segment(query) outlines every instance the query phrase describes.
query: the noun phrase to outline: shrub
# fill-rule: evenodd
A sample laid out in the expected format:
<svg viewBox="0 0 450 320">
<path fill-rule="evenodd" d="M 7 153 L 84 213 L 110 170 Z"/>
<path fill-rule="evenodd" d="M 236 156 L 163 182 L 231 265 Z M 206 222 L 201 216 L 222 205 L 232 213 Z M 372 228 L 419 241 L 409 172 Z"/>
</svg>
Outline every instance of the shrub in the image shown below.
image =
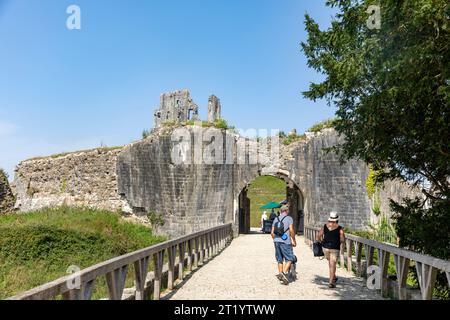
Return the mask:
<svg viewBox="0 0 450 320">
<path fill-rule="evenodd" d="M 286 135 L 283 139 L 282 137 L 282 143 L 287 146 L 288 145 L 292 144 L 292 143 L 306 139 L 306 135 L 303 135 L 291 134 L 287 136 Z"/>
<path fill-rule="evenodd" d="M 307 130 L 307 132 L 314 132 L 312 133 L 318 132 L 326 128 L 332 128 L 334 127 L 336 123 L 336 119 L 334 118 L 332 119 L 328 119 L 320 122 L 312 126 L 312 127 Z"/>
<path fill-rule="evenodd" d="M 142 133 L 142 139 L 145 139 L 149 137 L 150 133 L 150 131 L 146 129 L 144 129 Z"/>
<path fill-rule="evenodd" d="M 225 130 L 229 128 L 228 125 L 227 121 L 223 119 L 218 119 L 214 122 L 214 126 L 217 128 L 221 129 L 225 129 Z"/>
</svg>

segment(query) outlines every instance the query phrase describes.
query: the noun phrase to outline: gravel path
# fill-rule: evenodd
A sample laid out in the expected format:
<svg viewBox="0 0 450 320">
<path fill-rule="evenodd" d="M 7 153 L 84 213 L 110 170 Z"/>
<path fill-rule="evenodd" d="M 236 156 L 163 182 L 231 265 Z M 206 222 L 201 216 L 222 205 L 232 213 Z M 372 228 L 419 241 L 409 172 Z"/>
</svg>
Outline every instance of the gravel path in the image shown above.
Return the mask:
<svg viewBox="0 0 450 320">
<path fill-rule="evenodd" d="M 274 256 L 274 247 L 270 235 L 260 234 L 252 234 L 237 237 L 222 253 L 188 276 L 186 280 L 178 285 L 175 290 L 165 296 L 165 299 L 184 300 L 245 300 L 268 299 L 272 300 L 281 299 L 287 300 L 291 299 L 300 300 L 306 299 L 315 300 L 341 299 L 345 300 L 382 299 L 379 294 L 366 288 L 364 281 L 345 270 L 338 268 L 337 274 L 339 278 L 336 289 L 328 289 L 328 265 L 326 261 L 313 257 L 311 249 L 304 242 L 303 236 L 297 239 L 298 245 L 294 250 L 298 260 L 297 266 L 298 280 L 286 286 L 281 284 L 276 278 L 277 266 Z"/>
</svg>

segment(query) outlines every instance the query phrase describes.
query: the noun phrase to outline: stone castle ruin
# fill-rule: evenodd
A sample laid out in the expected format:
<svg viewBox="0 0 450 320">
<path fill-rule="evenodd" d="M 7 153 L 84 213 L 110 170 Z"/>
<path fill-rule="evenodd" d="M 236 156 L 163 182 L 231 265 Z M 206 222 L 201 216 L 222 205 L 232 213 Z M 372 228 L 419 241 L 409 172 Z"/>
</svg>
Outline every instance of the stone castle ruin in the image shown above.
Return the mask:
<svg viewBox="0 0 450 320">
<path fill-rule="evenodd" d="M 159 128 L 166 122 L 170 122 L 181 123 L 189 121 L 199 121 L 198 107 L 191 98 L 188 90 L 184 89 L 178 91 L 162 94 L 160 98 L 160 106 L 155 112 L 154 116 L 155 128 Z M 212 95 L 209 99 L 208 106 L 208 121 L 213 122 L 220 118 L 221 112 L 220 100 L 216 96 Z"/>
<path fill-rule="evenodd" d="M 15 204 L 16 211 L 28 211 L 45 207 L 63 205 L 86 206 L 130 213 L 138 216 L 149 215 L 158 215 L 165 223 L 159 227 L 158 232 L 174 237 L 225 223 L 233 223 L 236 234 L 250 232 L 250 202 L 247 196 L 247 188 L 256 177 L 263 175 L 275 176 L 286 181 L 286 194 L 296 226 L 301 231 L 303 224 L 319 226 L 326 221 L 330 211 L 338 211 L 342 224 L 354 230 L 365 229 L 372 218 L 371 201 L 368 196 L 365 184 L 369 171 L 366 163 L 356 160 L 341 164 L 337 155 L 323 150 L 339 143 L 341 139 L 333 129 L 325 129 L 317 133 L 308 133 L 305 139 L 297 141 L 289 145 L 281 145 L 279 162 L 269 158 L 256 164 L 250 163 L 199 164 L 179 165 L 172 163 L 171 152 L 175 143 L 172 138 L 173 126 L 163 126 L 164 121 L 176 121 L 192 136 L 207 132 L 222 137 L 232 148 L 235 158 L 237 145 L 248 143 L 249 139 L 219 128 L 188 125 L 185 121 L 198 119 L 198 107 L 192 100 L 187 89 L 161 95 L 160 107 L 155 114 L 155 128 L 147 138 L 119 148 L 103 148 L 23 161 L 16 168 L 13 186 L 17 200 Z M 211 96 L 208 103 L 208 121 L 213 122 L 221 117 L 221 103 L 217 97 Z M 397 183 L 390 186 L 386 194 L 398 198 L 411 192 L 407 187 Z M 211 142 L 203 141 L 205 147 Z M 189 149 L 193 156 L 196 150 Z M 389 199 L 382 199 L 386 204 Z"/>
</svg>

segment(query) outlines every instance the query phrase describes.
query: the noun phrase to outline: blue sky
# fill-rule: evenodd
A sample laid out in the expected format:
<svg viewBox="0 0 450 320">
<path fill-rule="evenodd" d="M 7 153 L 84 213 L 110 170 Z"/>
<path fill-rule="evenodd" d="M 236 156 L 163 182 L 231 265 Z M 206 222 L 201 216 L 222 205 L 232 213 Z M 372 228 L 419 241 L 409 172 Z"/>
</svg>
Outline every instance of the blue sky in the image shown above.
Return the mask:
<svg viewBox="0 0 450 320">
<path fill-rule="evenodd" d="M 332 117 L 335 110 L 322 102 L 313 102 L 303 98 L 301 92 L 307 89 L 310 82 L 319 80 L 321 76 L 308 68 L 299 44 L 306 39 L 303 22 L 305 12 L 310 13 L 324 28 L 329 25 L 333 11 L 323 5 L 325 1 L 293 0 L 94 0 L 39 0 L 0 0 L 0 165 L 12 176 L 15 165 L 20 161 L 31 157 L 94 147 L 122 145 L 140 138 L 142 130 L 153 126 L 153 113 L 159 102 L 159 93 L 185 88 L 189 89 L 194 100 L 201 108 L 201 117 L 206 119 L 207 99 L 213 93 L 221 99 L 223 118 L 238 128 L 277 129 L 288 131 L 295 127 L 300 133 L 318 121 Z M 67 7 L 76 3 L 81 9 L 81 30 L 66 29 Z"/>
</svg>

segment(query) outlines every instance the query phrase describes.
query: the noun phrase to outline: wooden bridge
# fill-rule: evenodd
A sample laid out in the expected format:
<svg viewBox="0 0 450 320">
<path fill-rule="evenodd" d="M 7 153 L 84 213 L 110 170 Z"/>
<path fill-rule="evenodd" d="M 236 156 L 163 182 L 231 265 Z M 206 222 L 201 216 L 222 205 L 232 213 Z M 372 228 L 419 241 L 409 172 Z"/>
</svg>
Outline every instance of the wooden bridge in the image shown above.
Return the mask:
<svg viewBox="0 0 450 320">
<path fill-rule="evenodd" d="M 410 266 L 414 264 L 417 271 L 420 285 L 419 297 L 425 300 L 431 299 L 438 271 L 445 272 L 450 286 L 450 262 L 353 235 L 347 235 L 346 243 L 342 246 L 340 258 L 339 281 L 336 289 L 329 289 L 327 285 L 328 267 L 326 262 L 313 257 L 310 247 L 319 229 L 305 226 L 303 241 L 298 241 L 298 247 L 294 249 L 298 259 L 297 268 L 298 280 L 287 286 L 281 285 L 275 277 L 276 265 L 272 241 L 269 235 L 259 234 L 250 234 L 233 238 L 232 224 L 226 224 L 162 243 L 103 262 L 10 298 L 14 300 L 36 300 L 62 298 L 69 300 L 90 300 L 95 284 L 100 278 L 105 277 L 108 289 L 108 299 L 114 300 L 205 299 L 236 300 L 247 299 L 382 299 L 389 296 L 401 299 L 412 299 L 411 290 L 407 289 L 407 277 Z M 380 283 L 379 290 L 367 288 L 367 266 L 372 266 L 375 262 L 378 267 Z M 134 269 L 134 288 L 125 288 L 126 277 L 130 269 Z M 389 274 L 389 262 L 392 255 L 395 263 L 395 275 Z"/>
</svg>

